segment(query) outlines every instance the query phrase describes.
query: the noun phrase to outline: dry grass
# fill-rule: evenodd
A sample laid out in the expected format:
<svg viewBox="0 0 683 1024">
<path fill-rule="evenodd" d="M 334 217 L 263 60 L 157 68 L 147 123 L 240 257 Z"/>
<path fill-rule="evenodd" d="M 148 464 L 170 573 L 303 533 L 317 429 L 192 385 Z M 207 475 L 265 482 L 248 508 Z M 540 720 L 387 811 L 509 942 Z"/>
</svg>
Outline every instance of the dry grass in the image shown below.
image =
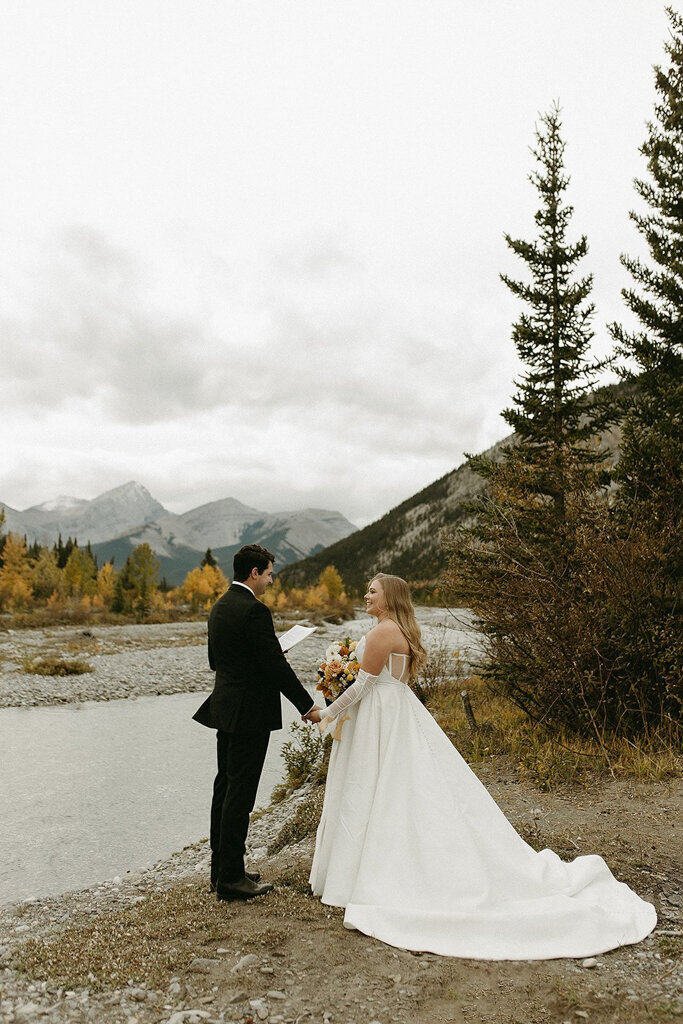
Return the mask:
<svg viewBox="0 0 683 1024">
<path fill-rule="evenodd" d="M 300 804 L 295 813 L 286 823 L 268 847 L 268 854 L 273 855 L 287 846 L 293 845 L 316 832 L 321 816 L 324 797 L 324 789 L 321 785 L 312 790 L 311 797 Z"/>
<path fill-rule="evenodd" d="M 78 675 L 93 672 L 95 668 L 88 662 L 81 659 L 67 659 L 55 654 L 50 654 L 32 658 L 26 655 L 22 660 L 22 667 L 24 672 L 31 674 L 61 677 L 71 675 Z"/>
<path fill-rule="evenodd" d="M 679 748 L 658 735 L 637 743 L 628 740 L 603 737 L 592 739 L 581 738 L 562 730 L 551 733 L 549 729 L 532 721 L 523 711 L 511 702 L 494 694 L 482 680 L 472 676 L 432 690 L 427 699 L 427 706 L 461 753 L 472 764 L 496 755 L 503 755 L 511 759 L 522 774 L 545 791 L 562 784 L 585 784 L 598 776 L 629 777 L 644 781 L 656 781 L 679 776 L 683 767 L 683 755 Z M 479 729 L 473 733 L 467 723 L 460 694 L 462 689 L 467 689 Z"/>
<path fill-rule="evenodd" d="M 205 881 L 174 885 L 122 910 L 104 913 L 73 925 L 52 937 L 27 940 L 14 955 L 11 966 L 35 978 L 70 989 L 85 987 L 98 991 L 139 983 L 154 988 L 165 988 L 179 969 L 186 968 L 195 957 L 215 957 L 217 947 L 234 941 L 235 923 L 239 920 L 240 947 L 276 950 L 293 934 L 298 922 L 325 918 L 327 911 L 311 894 L 302 871 L 286 869 L 275 876 L 276 889 L 267 898 L 267 915 L 263 916 L 260 909 L 239 903 L 220 903 L 208 895 Z"/>
</svg>

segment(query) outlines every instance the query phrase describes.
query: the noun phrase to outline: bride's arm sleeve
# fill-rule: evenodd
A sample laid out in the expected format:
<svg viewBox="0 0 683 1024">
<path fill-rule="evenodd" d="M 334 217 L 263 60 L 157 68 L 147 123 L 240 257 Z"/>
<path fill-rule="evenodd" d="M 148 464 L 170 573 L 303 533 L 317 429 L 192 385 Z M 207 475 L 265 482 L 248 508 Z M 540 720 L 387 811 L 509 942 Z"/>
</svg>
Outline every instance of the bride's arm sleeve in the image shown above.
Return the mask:
<svg viewBox="0 0 683 1024">
<path fill-rule="evenodd" d="M 362 698 L 367 691 L 377 682 L 379 676 L 371 674 L 361 668 L 356 680 L 328 706 L 320 711 L 321 725 L 327 720 L 335 718 Z"/>
</svg>

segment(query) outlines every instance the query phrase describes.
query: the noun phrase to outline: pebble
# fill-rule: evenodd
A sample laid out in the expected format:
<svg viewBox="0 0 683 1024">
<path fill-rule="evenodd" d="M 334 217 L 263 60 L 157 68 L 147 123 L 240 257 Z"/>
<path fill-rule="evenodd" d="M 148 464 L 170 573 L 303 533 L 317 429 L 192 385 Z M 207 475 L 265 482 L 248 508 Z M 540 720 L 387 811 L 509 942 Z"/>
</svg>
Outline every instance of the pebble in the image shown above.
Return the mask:
<svg viewBox="0 0 683 1024">
<path fill-rule="evenodd" d="M 594 968 L 598 966 L 598 962 L 596 958 L 590 957 L 583 960 L 581 966 L 584 968 Z"/>
<path fill-rule="evenodd" d="M 247 969 L 259 962 L 259 957 L 254 954 L 247 954 L 240 959 L 231 969 L 231 973 L 238 973 L 243 970 Z"/>
<path fill-rule="evenodd" d="M 239 990 L 230 995 L 227 999 L 228 1004 L 234 1004 L 246 1001 L 248 997 L 247 993 L 243 991 Z"/>
<path fill-rule="evenodd" d="M 210 1014 L 206 1011 L 198 1009 L 190 1009 L 174 1012 L 164 1024 L 199 1024 L 210 1017 Z"/>
<path fill-rule="evenodd" d="M 209 973 L 212 967 L 220 963 L 220 960 L 198 957 L 191 961 L 188 967 L 189 971 L 201 973 Z"/>
</svg>

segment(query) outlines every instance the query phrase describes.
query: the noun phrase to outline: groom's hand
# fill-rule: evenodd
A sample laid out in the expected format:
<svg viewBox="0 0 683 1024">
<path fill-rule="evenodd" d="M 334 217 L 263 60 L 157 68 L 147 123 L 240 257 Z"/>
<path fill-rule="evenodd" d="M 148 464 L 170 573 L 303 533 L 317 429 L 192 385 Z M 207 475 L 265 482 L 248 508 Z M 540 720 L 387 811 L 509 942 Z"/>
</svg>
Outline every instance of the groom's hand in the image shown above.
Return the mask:
<svg viewBox="0 0 683 1024">
<path fill-rule="evenodd" d="M 317 723 L 320 721 L 320 713 L 321 709 L 315 704 L 312 709 L 305 715 L 302 715 L 302 721 Z"/>
</svg>

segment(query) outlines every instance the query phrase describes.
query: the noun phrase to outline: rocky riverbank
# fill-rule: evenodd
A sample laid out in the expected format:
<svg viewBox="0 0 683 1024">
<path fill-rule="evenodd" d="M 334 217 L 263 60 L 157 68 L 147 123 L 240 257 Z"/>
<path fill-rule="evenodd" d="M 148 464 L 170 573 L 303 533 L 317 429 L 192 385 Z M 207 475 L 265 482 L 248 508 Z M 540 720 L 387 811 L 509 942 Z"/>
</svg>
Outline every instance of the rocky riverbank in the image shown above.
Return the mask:
<svg viewBox="0 0 683 1024">
<path fill-rule="evenodd" d="M 475 769 L 519 832 L 536 848 L 551 847 L 566 859 L 592 851 L 604 855 L 615 874 L 657 905 L 659 926 L 643 943 L 584 961 L 497 963 L 455 960 L 397 950 L 343 928 L 341 911 L 322 906 L 307 890 L 313 833 L 294 829 L 288 846 L 274 840 L 301 817 L 313 829 L 322 791 L 305 787 L 252 823 L 249 841 L 250 860 L 276 887 L 274 893 L 248 904 L 219 904 L 208 891 L 209 856 L 206 841 L 198 842 L 150 868 L 111 879 L 83 891 L 29 900 L 0 908 L 0 1020 L 5 1024 L 36 1021 L 52 1024 L 208 1024 L 264 1021 L 273 1024 L 409 1024 L 512 1024 L 581 1024 L 645 1024 L 683 1015 L 682 943 L 681 780 L 642 783 L 619 779 L 541 793 L 502 758 L 490 757 Z M 212 677 L 206 666 L 204 622 L 167 625 L 33 630 L 0 634 L 0 705 L 38 705 L 210 689 Z M 360 636 L 369 627 L 366 618 L 346 625 L 324 625 L 312 640 L 292 650 L 289 658 L 301 679 L 312 680 L 322 649 L 341 635 Z M 48 654 L 89 660 L 95 671 L 84 676 L 60 678 L 25 673 L 25 659 Z M 422 627 L 436 629 L 442 613 L 423 610 Z M 449 634 L 449 645 L 465 646 L 468 636 Z"/>
<path fill-rule="evenodd" d="M 108 626 L 88 628 L 66 626 L 41 629 L 0 632 L 0 707 L 48 705 L 112 700 L 140 696 L 209 691 L 213 684 L 213 673 L 209 670 L 206 648 L 206 621 L 151 625 Z M 312 639 L 294 648 L 289 656 L 290 662 L 303 680 L 312 681 L 324 646 L 339 636 L 341 628 L 362 631 L 360 620 L 341 627 L 324 624 Z M 45 658 L 58 658 L 66 662 L 83 662 L 92 670 L 78 674 L 60 676 L 42 675 L 27 670 L 30 664 Z"/>
<path fill-rule="evenodd" d="M 214 682 L 207 662 L 205 621 L 190 622 L 117 626 L 83 627 L 64 626 L 36 629 L 0 630 L 0 707 L 48 705 L 112 700 L 140 696 L 210 691 Z M 371 627 L 371 620 L 364 615 L 341 625 L 323 622 L 312 637 L 292 649 L 288 656 L 291 665 L 305 684 L 315 682 L 318 665 L 328 644 L 348 634 L 356 640 Z M 466 651 L 474 647 L 474 632 L 459 628 L 449 613 L 441 609 L 419 608 L 418 617 L 427 634 L 447 629 L 449 647 L 459 646 Z M 45 658 L 84 663 L 91 669 L 81 674 L 57 676 L 37 674 L 28 670 L 32 664 Z M 279 632 L 288 629 L 292 622 L 275 622 Z M 303 625 L 315 624 L 301 619 Z"/>
<path fill-rule="evenodd" d="M 208 891 L 209 851 L 204 840 L 147 870 L 111 879 L 88 890 L 45 899 L 37 898 L 0 910 L 0 1019 L 7 1024 L 36 1021 L 56 1024 L 226 1024 L 230 1022 L 365 1024 L 461 1022 L 465 1024 L 620 1022 L 667 1021 L 683 1013 L 681 961 L 681 879 L 677 869 L 671 814 L 680 798 L 680 787 L 651 783 L 638 794 L 615 782 L 577 803 L 573 796 L 529 793 L 517 784 L 512 771 L 498 764 L 486 780 L 517 827 L 524 831 L 529 821 L 528 798 L 535 800 L 534 818 L 551 844 L 562 849 L 573 835 L 591 848 L 610 808 L 621 843 L 606 853 L 614 870 L 658 904 L 660 919 L 656 932 L 642 943 L 583 961 L 496 963 L 456 960 L 398 950 L 343 928 L 341 911 L 324 907 L 308 893 L 307 876 L 312 850 L 311 835 L 269 857 L 268 848 L 301 808 L 319 806 L 319 794 L 305 787 L 252 823 L 249 842 L 250 862 L 277 885 L 274 893 L 248 904 L 219 904 Z M 639 815 L 644 797 L 648 800 L 648 839 L 655 837 L 657 852 L 638 864 Z"/>
</svg>

